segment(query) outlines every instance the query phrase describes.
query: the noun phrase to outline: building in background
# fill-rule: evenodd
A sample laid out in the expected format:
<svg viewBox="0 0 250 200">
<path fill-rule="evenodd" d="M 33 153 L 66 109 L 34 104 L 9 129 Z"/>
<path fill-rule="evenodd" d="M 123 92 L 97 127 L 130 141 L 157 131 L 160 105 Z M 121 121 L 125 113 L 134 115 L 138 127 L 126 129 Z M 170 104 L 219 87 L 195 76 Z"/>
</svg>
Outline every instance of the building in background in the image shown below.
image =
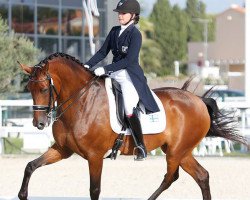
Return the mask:
<svg viewBox="0 0 250 200">
<path fill-rule="evenodd" d="M 83 62 L 91 56 L 89 44 L 88 32 L 88 28 L 82 4 L 82 0 L 0 0 L 0 13 L 2 17 L 7 20 L 10 30 L 14 30 L 18 34 L 25 34 L 29 39 L 33 41 L 35 46 L 45 52 L 46 56 L 56 52 L 63 52 L 76 57 Z M 113 24 L 116 17 L 115 13 L 111 11 L 115 8 L 117 1 L 101 0 L 97 0 L 97 6 L 101 17 L 94 18 L 94 33 L 97 50 L 103 42 L 108 32 Z"/>
<path fill-rule="evenodd" d="M 205 68 L 208 70 L 204 70 L 212 74 L 213 76 L 213 71 L 216 75 L 216 68 L 219 73 L 220 77 L 226 79 L 228 82 L 228 87 L 231 89 L 235 89 L 244 91 L 245 77 L 244 79 L 245 65 L 245 8 L 236 5 L 232 5 L 230 8 L 221 13 L 216 16 L 216 26 L 215 41 L 207 44 L 207 65 L 203 58 L 204 47 L 203 43 L 198 43 L 192 42 L 188 44 L 188 51 L 189 69 L 191 73 L 195 71 L 195 68 Z"/>
</svg>

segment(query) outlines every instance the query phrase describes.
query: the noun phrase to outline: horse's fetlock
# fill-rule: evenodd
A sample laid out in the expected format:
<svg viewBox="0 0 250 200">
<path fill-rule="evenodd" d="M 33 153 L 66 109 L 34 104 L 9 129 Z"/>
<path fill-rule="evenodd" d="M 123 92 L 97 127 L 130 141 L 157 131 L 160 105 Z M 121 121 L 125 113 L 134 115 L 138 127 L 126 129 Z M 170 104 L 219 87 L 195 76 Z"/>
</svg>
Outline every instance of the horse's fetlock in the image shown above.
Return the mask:
<svg viewBox="0 0 250 200">
<path fill-rule="evenodd" d="M 97 188 L 90 189 L 90 193 L 93 194 L 99 194 L 101 192 L 100 188 L 96 187 Z"/>
</svg>

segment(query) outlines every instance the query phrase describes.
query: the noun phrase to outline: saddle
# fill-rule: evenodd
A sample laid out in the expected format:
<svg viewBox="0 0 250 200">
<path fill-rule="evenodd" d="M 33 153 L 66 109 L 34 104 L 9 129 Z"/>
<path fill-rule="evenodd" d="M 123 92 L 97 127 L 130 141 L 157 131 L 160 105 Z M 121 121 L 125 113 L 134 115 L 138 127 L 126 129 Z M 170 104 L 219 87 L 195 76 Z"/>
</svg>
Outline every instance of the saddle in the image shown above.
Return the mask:
<svg viewBox="0 0 250 200">
<path fill-rule="evenodd" d="M 113 131 L 118 134 L 118 136 L 112 149 L 112 153 L 108 157 L 112 159 L 116 159 L 117 153 L 121 146 L 123 142 L 124 135 L 130 135 L 131 133 L 128 127 L 128 123 L 125 112 L 124 104 L 121 87 L 119 83 L 113 79 L 109 78 L 105 78 L 105 85 L 108 97 L 109 102 L 110 120 L 110 124 Z M 164 108 L 159 98 L 155 95 L 153 91 L 151 91 L 160 109 L 160 111 L 156 113 L 147 114 L 144 105 L 140 102 L 138 103 L 136 108 L 139 112 L 138 111 L 140 121 L 142 126 L 142 130 L 143 134 L 157 134 L 165 130 L 166 126 L 166 117 Z"/>
</svg>

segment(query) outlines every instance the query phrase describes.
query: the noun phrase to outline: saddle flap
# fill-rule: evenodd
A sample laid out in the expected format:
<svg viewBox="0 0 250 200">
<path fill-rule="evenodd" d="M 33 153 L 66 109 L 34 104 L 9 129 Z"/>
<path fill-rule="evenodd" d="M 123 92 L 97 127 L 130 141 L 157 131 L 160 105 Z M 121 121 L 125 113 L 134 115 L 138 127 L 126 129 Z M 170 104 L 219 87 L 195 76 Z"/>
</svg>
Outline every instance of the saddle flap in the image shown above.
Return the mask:
<svg viewBox="0 0 250 200">
<path fill-rule="evenodd" d="M 125 128 L 127 127 L 125 121 L 125 116 L 124 103 L 121 89 L 120 85 L 116 80 L 112 79 L 111 78 L 112 86 L 112 90 L 115 98 L 116 112 L 117 118 L 120 124 Z"/>
</svg>

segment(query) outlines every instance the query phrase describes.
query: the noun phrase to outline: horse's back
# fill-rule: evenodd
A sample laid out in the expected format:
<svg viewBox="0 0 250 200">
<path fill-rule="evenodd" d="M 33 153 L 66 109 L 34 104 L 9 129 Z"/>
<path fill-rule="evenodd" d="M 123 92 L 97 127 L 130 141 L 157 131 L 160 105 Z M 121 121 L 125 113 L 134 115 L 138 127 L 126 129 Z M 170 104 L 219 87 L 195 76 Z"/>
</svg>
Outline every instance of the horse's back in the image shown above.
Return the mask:
<svg viewBox="0 0 250 200">
<path fill-rule="evenodd" d="M 166 87 L 162 88 L 158 88 L 153 90 L 158 97 L 159 97 L 162 102 L 164 106 L 174 105 L 178 106 L 183 109 L 187 107 L 189 107 L 189 109 L 199 108 L 207 108 L 201 99 L 201 98 L 190 92 L 186 90 L 178 89 L 180 88 L 169 87 Z"/>
</svg>

